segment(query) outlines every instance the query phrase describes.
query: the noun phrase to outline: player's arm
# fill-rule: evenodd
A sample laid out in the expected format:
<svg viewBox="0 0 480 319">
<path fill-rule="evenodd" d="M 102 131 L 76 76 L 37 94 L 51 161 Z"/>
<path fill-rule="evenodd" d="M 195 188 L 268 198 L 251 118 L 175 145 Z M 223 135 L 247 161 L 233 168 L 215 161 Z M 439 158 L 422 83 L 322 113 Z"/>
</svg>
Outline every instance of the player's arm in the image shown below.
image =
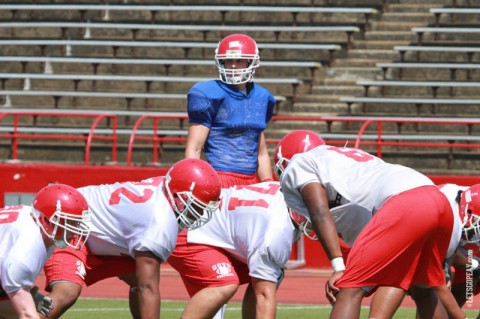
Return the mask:
<svg viewBox="0 0 480 319">
<path fill-rule="evenodd" d="M 465 314 L 462 310 L 458 305 L 454 297 L 451 292 L 445 284 L 441 286 L 433 287 L 439 299 L 443 305 L 445 309 L 448 314 L 449 318 L 454 319 L 464 319 L 466 318 Z"/>
<path fill-rule="evenodd" d="M 338 235 L 328 205 L 328 199 L 326 191 L 320 183 L 313 182 L 305 185 L 301 191 L 302 198 L 309 212 L 312 224 L 316 234 L 329 259 L 332 260 L 333 258 L 342 257 Z"/>
<path fill-rule="evenodd" d="M 37 312 L 35 304 L 32 296 L 29 290 L 21 289 L 14 292 L 8 294 L 11 303 L 19 319 L 30 318 L 40 318 Z"/>
<path fill-rule="evenodd" d="M 189 127 L 185 152 L 185 158 L 200 158 L 203 147 L 208 137 L 210 130 L 209 128 L 205 126 L 200 124 L 192 123 Z"/>
<path fill-rule="evenodd" d="M 147 251 L 135 251 L 136 277 L 137 287 L 132 287 L 131 289 L 134 294 L 136 294 L 140 314 L 141 318 L 159 318 L 160 314 L 160 293 L 159 289 L 160 275 L 160 268 L 161 260 L 152 253 Z"/>
<path fill-rule="evenodd" d="M 260 136 L 259 142 L 258 145 L 258 162 L 257 175 L 259 180 L 261 181 L 268 180 L 272 180 L 273 178 L 272 173 L 271 160 L 268 151 L 265 138 L 263 131 Z"/>
<path fill-rule="evenodd" d="M 340 290 L 335 286 L 335 282 L 342 276 L 345 269 L 344 262 L 342 256 L 339 240 L 336 228 L 329 210 L 327 193 L 323 186 L 319 183 L 313 182 L 305 185 L 301 190 L 302 198 L 308 210 L 313 228 L 327 256 L 332 263 L 332 265 L 334 272 L 328 280 L 325 288 L 327 297 L 331 303 L 336 301 L 334 295 Z"/>
</svg>

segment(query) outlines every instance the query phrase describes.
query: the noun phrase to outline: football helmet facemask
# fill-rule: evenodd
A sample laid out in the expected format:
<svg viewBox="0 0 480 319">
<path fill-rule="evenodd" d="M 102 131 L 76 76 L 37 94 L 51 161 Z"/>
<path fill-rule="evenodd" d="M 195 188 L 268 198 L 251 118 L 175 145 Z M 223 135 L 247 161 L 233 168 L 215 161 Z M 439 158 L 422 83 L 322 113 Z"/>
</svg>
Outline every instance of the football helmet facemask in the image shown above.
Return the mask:
<svg viewBox="0 0 480 319">
<path fill-rule="evenodd" d="M 220 179 L 216 171 L 205 160 L 190 158 L 181 160 L 173 165 L 166 174 L 165 186 L 169 201 L 177 216 L 177 221 L 179 225 L 179 229 L 184 229 L 193 230 L 205 224 L 212 218 L 214 211 L 218 208 L 220 201 L 221 184 Z"/>
<path fill-rule="evenodd" d="M 219 72 L 220 80 L 225 83 L 235 85 L 248 82 L 252 80 L 256 69 L 259 67 L 260 61 L 259 53 L 256 42 L 249 36 L 242 34 L 233 34 L 226 37 L 220 41 L 215 51 L 215 62 Z M 248 60 L 248 64 L 247 68 L 237 69 L 226 69 L 224 63 L 225 61 L 230 59 L 244 59 Z"/>
<path fill-rule="evenodd" d="M 274 155 L 274 171 L 276 176 L 279 181 L 282 175 L 290 160 L 295 154 L 300 153 L 306 152 L 318 146 L 327 144 L 325 142 L 319 135 L 312 131 L 306 130 L 296 130 L 289 133 L 282 138 L 279 142 L 275 150 Z"/>
<path fill-rule="evenodd" d="M 48 238 L 52 239 L 58 248 L 64 248 L 69 246 L 75 249 L 81 249 L 89 236 L 90 230 L 86 223 L 90 220 L 90 213 L 88 204 L 85 198 L 79 191 L 72 187 L 64 184 L 52 184 L 41 189 L 36 195 L 32 204 L 32 215 L 35 221 Z"/>
<path fill-rule="evenodd" d="M 289 209 L 290 216 L 296 227 L 306 235 L 306 237 L 312 240 L 316 240 L 317 236 L 313 229 L 310 218 L 304 216 L 291 209 Z"/>
<path fill-rule="evenodd" d="M 480 184 L 476 184 L 462 192 L 460 201 L 459 210 L 460 217 L 462 221 L 463 229 L 463 240 L 468 243 L 480 243 Z"/>
</svg>

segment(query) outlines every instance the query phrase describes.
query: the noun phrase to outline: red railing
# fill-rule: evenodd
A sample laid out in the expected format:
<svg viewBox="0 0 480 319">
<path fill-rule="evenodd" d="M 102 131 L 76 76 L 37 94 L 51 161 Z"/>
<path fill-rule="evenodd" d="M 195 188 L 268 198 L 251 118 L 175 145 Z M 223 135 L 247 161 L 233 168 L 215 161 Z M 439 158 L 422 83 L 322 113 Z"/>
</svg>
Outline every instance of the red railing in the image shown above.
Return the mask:
<svg viewBox="0 0 480 319">
<path fill-rule="evenodd" d="M 444 148 L 452 149 L 456 148 L 473 149 L 480 148 L 480 136 L 473 134 L 476 125 L 480 125 L 480 119 L 432 118 L 416 118 L 386 117 L 382 118 L 364 117 L 331 117 L 299 116 L 274 116 L 271 122 L 286 121 L 297 121 L 325 123 L 327 128 L 321 133 L 329 144 L 345 145 L 347 139 L 354 147 L 376 146 L 377 156 L 382 157 L 382 148 L 386 146 Z M 56 111 L 28 111 L 18 113 L 12 112 L 0 112 L 0 123 L 6 116 L 13 116 L 13 125 L 4 133 L 0 132 L 0 137 L 12 139 L 12 160 L 18 160 L 18 143 L 20 139 L 86 140 L 84 164 L 89 165 L 93 140 L 112 141 L 112 161 L 117 162 L 117 148 L 118 132 L 117 127 L 118 115 L 111 113 L 75 113 Z M 152 164 L 159 164 L 159 151 L 162 144 L 167 142 L 182 143 L 186 142 L 186 131 L 182 127 L 183 123 L 188 117 L 186 113 L 168 114 L 155 114 L 149 113 L 140 116 L 133 126 L 131 130 L 122 130 L 122 134 L 130 134 L 127 150 L 126 165 L 131 167 L 135 141 L 148 141 L 152 143 Z M 68 135 L 59 131 L 55 134 L 25 133 L 19 132 L 19 120 L 21 116 L 85 117 L 94 119 L 88 130 L 79 130 L 79 134 L 75 135 L 70 131 Z M 431 139 L 435 134 L 431 134 L 430 139 L 422 138 L 426 133 L 418 133 L 418 138 L 413 138 L 416 134 L 408 134 L 411 138 L 409 139 L 402 135 L 401 127 L 407 123 L 414 124 L 417 128 L 421 125 L 458 125 L 465 126 L 464 134 L 454 134 L 446 133 L 442 136 L 450 135 L 452 139 L 447 141 Z M 332 129 L 333 123 L 339 123 L 347 126 L 356 123 L 360 128 L 347 136 L 341 132 L 335 133 Z M 180 120 L 180 130 L 170 130 L 160 129 L 159 120 Z M 397 127 L 397 132 L 385 132 L 384 125 L 388 123 L 395 123 Z M 109 129 L 98 129 L 99 124 L 104 120 L 112 121 Z M 147 119 L 153 120 L 153 126 L 145 130 L 140 129 Z M 267 139 L 267 143 L 277 143 L 279 139 Z M 5 131 L 6 126 L 0 126 Z"/>
<path fill-rule="evenodd" d="M 0 121 L 10 116 L 14 117 L 12 127 L 3 126 L 5 132 L 0 132 L 0 137 L 11 139 L 12 146 L 11 148 L 12 156 L 11 160 L 18 161 L 19 140 L 25 139 L 40 140 L 80 140 L 86 141 L 85 145 L 84 164 L 89 166 L 92 143 L 95 140 L 111 141 L 112 146 L 111 157 L 113 162 L 117 162 L 117 116 L 114 114 L 83 113 L 32 111 L 22 111 L 17 113 L 13 112 L 4 112 L 0 113 Z M 94 118 L 93 122 L 87 130 L 79 128 L 72 128 L 68 131 L 54 126 L 50 127 L 43 127 L 29 126 L 30 132 L 21 133 L 21 130 L 28 127 L 21 127 L 18 120 L 23 117 L 32 117 L 35 123 L 39 117 L 65 117 Z M 111 128 L 107 129 L 99 129 L 98 127 L 102 120 L 110 121 Z M 57 122 L 53 119 L 52 123 Z"/>
<path fill-rule="evenodd" d="M 135 141 L 138 140 L 150 141 L 153 143 L 152 148 L 153 155 L 152 156 L 152 164 L 156 165 L 159 164 L 158 153 L 159 148 L 159 144 L 166 142 L 186 142 L 186 137 L 178 137 L 166 136 L 162 134 L 158 127 L 158 121 L 168 119 L 178 119 L 182 124 L 184 120 L 188 119 L 188 115 L 151 115 L 147 114 L 141 116 L 136 122 L 133 127 L 130 137 L 127 150 L 127 166 L 131 166 L 132 162 L 133 146 Z M 138 133 L 140 127 L 146 119 L 153 119 L 153 125 L 152 136 L 140 136 Z"/>
<path fill-rule="evenodd" d="M 480 148 L 480 136 L 473 136 L 473 126 L 480 125 L 480 119 L 444 118 L 416 118 L 394 117 L 385 117 L 381 118 L 371 117 L 321 117 L 299 116 L 274 116 L 273 121 L 286 121 L 325 122 L 330 131 L 331 126 L 334 122 L 347 123 L 362 123 L 361 127 L 356 135 L 354 147 L 358 148 L 364 146 L 377 146 L 377 156 L 382 158 L 382 146 L 415 147 L 450 148 L 463 148 L 467 149 Z M 400 128 L 405 124 L 413 124 L 418 128 L 421 124 L 434 125 L 447 125 L 452 124 L 461 125 L 465 125 L 467 133 L 462 135 L 458 135 L 447 133 L 443 135 L 449 135 L 453 138 L 448 142 L 431 142 L 421 141 L 423 136 L 429 135 L 418 133 L 418 140 L 421 142 L 414 142 L 402 141 L 400 137 L 396 140 L 385 140 L 391 133 L 384 134 L 383 127 L 383 123 L 396 123 L 398 131 L 396 135 L 402 135 Z M 373 124 L 377 124 L 375 140 L 363 140 L 367 127 Z M 465 140 L 470 138 L 473 142 L 465 143 L 455 143 L 455 140 L 461 140 L 463 136 Z M 334 141 L 328 141 L 332 144 L 345 144 L 345 140 L 341 141 L 338 140 Z M 269 142 L 277 142 L 277 140 L 273 140 Z M 430 137 L 436 136 L 431 133 Z"/>
</svg>

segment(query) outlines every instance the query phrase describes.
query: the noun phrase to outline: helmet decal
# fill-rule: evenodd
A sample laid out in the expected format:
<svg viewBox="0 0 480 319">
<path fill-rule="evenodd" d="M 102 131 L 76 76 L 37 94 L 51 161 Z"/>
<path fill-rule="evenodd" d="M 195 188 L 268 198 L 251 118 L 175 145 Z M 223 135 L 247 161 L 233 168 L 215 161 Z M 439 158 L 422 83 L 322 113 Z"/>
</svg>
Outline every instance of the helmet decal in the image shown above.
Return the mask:
<svg viewBox="0 0 480 319">
<path fill-rule="evenodd" d="M 312 131 L 306 130 L 296 130 L 289 133 L 282 138 L 279 142 L 275 150 L 274 155 L 274 171 L 276 176 L 280 181 L 280 178 L 292 157 L 296 154 L 306 152 L 316 147 L 321 145 L 325 145 L 325 141 L 316 133 Z"/>
</svg>

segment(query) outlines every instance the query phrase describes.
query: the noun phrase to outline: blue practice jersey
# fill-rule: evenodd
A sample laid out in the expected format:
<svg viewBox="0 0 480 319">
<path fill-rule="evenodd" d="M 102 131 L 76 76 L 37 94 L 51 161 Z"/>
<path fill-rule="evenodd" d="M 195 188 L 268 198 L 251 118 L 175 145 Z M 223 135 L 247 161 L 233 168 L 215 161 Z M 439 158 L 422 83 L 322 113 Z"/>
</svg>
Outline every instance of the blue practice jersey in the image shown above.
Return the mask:
<svg viewBox="0 0 480 319">
<path fill-rule="evenodd" d="M 228 85 L 218 80 L 212 80 L 195 84 L 188 93 L 188 108 L 189 122 L 203 125 L 210 128 L 210 132 L 204 147 L 207 160 L 215 170 L 245 174 L 253 174 L 257 171 L 258 151 L 258 144 L 260 135 L 266 128 L 268 123 L 273 115 L 276 101 L 268 90 L 257 84 L 247 83 L 248 94 L 246 96 L 232 85 Z"/>
</svg>

